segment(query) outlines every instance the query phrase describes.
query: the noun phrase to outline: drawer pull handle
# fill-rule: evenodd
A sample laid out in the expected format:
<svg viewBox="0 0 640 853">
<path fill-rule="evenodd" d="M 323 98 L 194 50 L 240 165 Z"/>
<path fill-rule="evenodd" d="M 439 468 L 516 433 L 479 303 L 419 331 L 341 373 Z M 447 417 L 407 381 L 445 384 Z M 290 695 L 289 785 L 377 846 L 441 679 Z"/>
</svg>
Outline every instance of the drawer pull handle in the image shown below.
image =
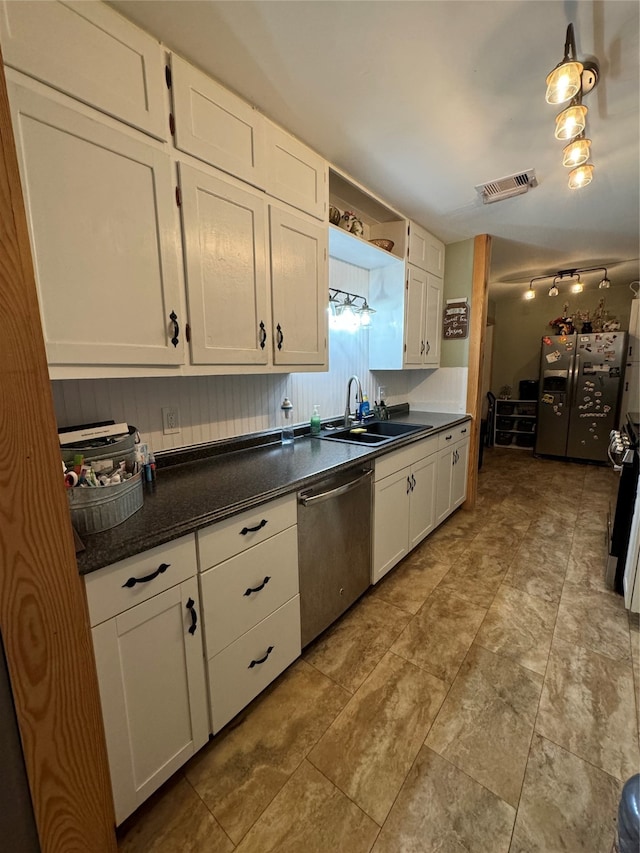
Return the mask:
<svg viewBox="0 0 640 853">
<path fill-rule="evenodd" d="M 416 485 L 416 479 L 414 475 L 412 473 L 411 478 L 412 491 L 413 491 Z"/>
<path fill-rule="evenodd" d="M 133 588 L 138 583 L 145 583 L 151 581 L 167 570 L 170 566 L 170 564 L 162 563 L 154 573 L 140 578 L 131 577 L 123 584 L 122 588 Z"/>
<path fill-rule="evenodd" d="M 445 440 L 448 441 L 452 438 L 452 435 L 447 435 L 449 436 L 446 436 Z"/>
<path fill-rule="evenodd" d="M 253 527 L 245 527 L 240 531 L 240 535 L 245 535 L 250 532 L 256 532 L 261 529 L 268 523 L 266 519 L 262 519 L 260 523 Z"/>
<path fill-rule="evenodd" d="M 262 590 L 271 579 L 269 576 L 266 576 L 262 584 L 255 588 L 248 588 L 243 595 L 245 596 L 249 596 L 253 593 L 256 593 Z"/>
<path fill-rule="evenodd" d="M 274 646 L 269 646 L 264 657 L 258 660 L 252 660 L 248 667 L 248 668 L 252 668 L 265 662 L 266 662 L 269 656 L 274 649 Z"/>
<path fill-rule="evenodd" d="M 195 607 L 195 602 L 190 597 L 186 603 L 186 607 L 190 612 L 192 623 L 188 630 L 191 635 L 195 634 L 197 627 L 197 613 Z"/>
<path fill-rule="evenodd" d="M 467 429 L 465 428 L 461 430 L 461 434 L 465 434 L 467 431 Z"/>
<path fill-rule="evenodd" d="M 277 324 L 276 328 L 277 330 L 277 346 L 278 350 L 282 350 L 284 336 L 282 328 L 280 324 Z"/>
</svg>

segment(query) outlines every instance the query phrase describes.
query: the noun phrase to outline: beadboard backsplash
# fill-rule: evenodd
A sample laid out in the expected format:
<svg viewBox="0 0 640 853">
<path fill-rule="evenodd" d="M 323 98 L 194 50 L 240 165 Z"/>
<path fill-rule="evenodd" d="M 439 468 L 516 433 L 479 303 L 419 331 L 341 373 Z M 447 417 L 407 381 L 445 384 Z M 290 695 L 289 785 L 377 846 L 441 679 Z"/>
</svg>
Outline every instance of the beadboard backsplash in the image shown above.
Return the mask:
<svg viewBox="0 0 640 853">
<path fill-rule="evenodd" d="M 432 371 L 390 371 L 371 373 L 368 368 L 368 332 L 363 328 L 355 333 L 329 330 L 329 371 L 325 373 L 296 373 L 290 374 L 79 380 L 56 380 L 51 383 L 57 422 L 60 427 L 109 419 L 135 425 L 155 451 L 202 443 L 280 427 L 280 405 L 285 395 L 293 402 L 293 423 L 308 423 L 315 403 L 318 407 L 322 418 L 344 414 L 347 382 L 352 374 L 358 375 L 372 405 L 378 397 L 378 386 L 385 386 L 387 405 L 408 401 L 417 408 L 427 407 L 434 411 L 463 412 L 466 392 L 466 369 L 451 368 Z M 332 258 L 330 264 L 331 286 L 368 297 L 368 272 Z M 161 409 L 167 406 L 178 406 L 181 432 L 163 435 Z M 352 409 L 356 403 L 352 392 Z"/>
</svg>

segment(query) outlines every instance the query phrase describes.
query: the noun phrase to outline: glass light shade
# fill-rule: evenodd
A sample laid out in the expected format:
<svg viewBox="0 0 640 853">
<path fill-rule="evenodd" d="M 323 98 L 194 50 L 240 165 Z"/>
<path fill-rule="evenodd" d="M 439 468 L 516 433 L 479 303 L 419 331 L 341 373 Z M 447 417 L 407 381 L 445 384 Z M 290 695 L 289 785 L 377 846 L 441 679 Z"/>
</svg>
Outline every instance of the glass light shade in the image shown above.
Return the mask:
<svg viewBox="0 0 640 853">
<path fill-rule="evenodd" d="M 599 283 L 599 289 L 608 289 L 611 285 L 610 281 L 606 275 L 605 276 Z"/>
<path fill-rule="evenodd" d="M 571 99 L 577 94 L 581 87 L 581 76 L 583 69 L 582 63 L 574 61 L 560 63 L 546 78 L 547 87 L 546 94 L 546 102 L 550 104 L 561 104 Z"/>
<path fill-rule="evenodd" d="M 574 293 L 579 293 L 583 291 L 583 286 L 582 282 L 578 281 L 572 285 L 571 290 Z"/>
<path fill-rule="evenodd" d="M 559 295 L 559 291 L 558 288 L 555 283 L 549 288 L 548 294 L 550 297 L 554 297 Z"/>
<path fill-rule="evenodd" d="M 578 138 L 567 145 L 563 150 L 563 166 L 573 168 L 582 165 L 589 159 L 591 140 L 584 138 Z"/>
<path fill-rule="evenodd" d="M 572 170 L 569 174 L 569 179 L 568 184 L 569 188 L 574 189 L 583 187 L 589 184 L 593 177 L 594 166 L 591 164 L 584 164 Z"/>
<path fill-rule="evenodd" d="M 587 108 L 586 106 L 579 104 L 567 108 L 557 115 L 555 120 L 556 124 L 555 133 L 556 138 L 562 140 L 569 140 L 574 138 L 584 131 L 586 122 Z"/>
<path fill-rule="evenodd" d="M 524 297 L 527 300 L 531 300 L 535 298 L 535 291 L 531 288 L 530 288 L 525 292 Z"/>
</svg>

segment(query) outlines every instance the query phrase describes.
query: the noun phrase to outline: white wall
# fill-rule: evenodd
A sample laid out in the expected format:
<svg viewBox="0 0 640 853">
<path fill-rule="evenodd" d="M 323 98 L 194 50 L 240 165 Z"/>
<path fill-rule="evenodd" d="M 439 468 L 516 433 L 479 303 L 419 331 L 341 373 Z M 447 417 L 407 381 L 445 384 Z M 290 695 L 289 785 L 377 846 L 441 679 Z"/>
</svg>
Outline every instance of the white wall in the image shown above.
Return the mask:
<svg viewBox="0 0 640 853">
<path fill-rule="evenodd" d="M 308 422 L 314 404 L 319 404 L 322 418 L 344 414 L 347 379 L 354 373 L 358 376 L 372 404 L 377 397 L 378 385 L 385 385 L 387 405 L 408 401 L 409 381 L 407 372 L 391 371 L 372 373 L 368 370 L 368 350 L 367 331 L 361 330 L 356 333 L 330 331 L 329 341 L 330 372 L 268 375 L 151 378 L 137 379 L 63 380 L 51 382 L 58 426 L 113 419 L 135 425 L 155 450 L 191 445 L 274 428 L 280 425 L 280 403 L 286 394 L 294 403 L 294 419 L 296 423 Z M 368 272 L 331 258 L 330 265 L 330 285 L 368 297 Z M 178 405 L 182 431 L 178 434 L 162 435 L 161 408 L 170 405 Z"/>
</svg>

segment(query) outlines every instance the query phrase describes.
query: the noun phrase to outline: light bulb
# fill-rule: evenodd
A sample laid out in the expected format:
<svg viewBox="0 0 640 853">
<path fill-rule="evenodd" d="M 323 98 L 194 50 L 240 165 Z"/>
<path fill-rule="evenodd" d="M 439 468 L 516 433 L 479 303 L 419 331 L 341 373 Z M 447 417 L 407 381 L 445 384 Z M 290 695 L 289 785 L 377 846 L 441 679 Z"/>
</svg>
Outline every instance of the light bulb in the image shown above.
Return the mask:
<svg viewBox="0 0 640 853">
<path fill-rule="evenodd" d="M 582 282 L 578 281 L 572 285 L 571 290 L 574 293 L 579 293 L 583 291 L 583 286 Z"/>
<path fill-rule="evenodd" d="M 606 277 L 606 273 L 604 277 L 599 283 L 599 289 L 607 289 L 610 287 L 611 283 L 607 276 Z"/>
<path fill-rule="evenodd" d="M 594 166 L 591 164 L 584 164 L 570 171 L 568 184 L 569 188 L 574 189 L 583 187 L 587 185 L 592 181 Z"/>
<path fill-rule="evenodd" d="M 555 283 L 549 288 L 548 294 L 550 297 L 554 297 L 559 295 L 559 291 L 558 288 Z"/>
<path fill-rule="evenodd" d="M 583 132 L 586 124 L 587 107 L 581 104 L 568 107 L 556 116 L 555 138 L 562 140 L 569 140 Z"/>
<path fill-rule="evenodd" d="M 575 96 L 581 88 L 581 76 L 583 69 L 583 65 L 579 62 L 576 61 L 572 62 L 563 62 L 548 75 L 546 79 L 547 86 L 546 95 L 546 101 L 550 104 L 558 104 L 566 102 Z"/>
<path fill-rule="evenodd" d="M 586 163 L 590 155 L 590 150 L 591 140 L 581 137 L 568 144 L 563 150 L 563 166 L 571 168 L 576 167 Z"/>
<path fill-rule="evenodd" d="M 531 287 L 525 292 L 524 297 L 527 300 L 531 300 L 535 298 L 535 292 Z"/>
</svg>

